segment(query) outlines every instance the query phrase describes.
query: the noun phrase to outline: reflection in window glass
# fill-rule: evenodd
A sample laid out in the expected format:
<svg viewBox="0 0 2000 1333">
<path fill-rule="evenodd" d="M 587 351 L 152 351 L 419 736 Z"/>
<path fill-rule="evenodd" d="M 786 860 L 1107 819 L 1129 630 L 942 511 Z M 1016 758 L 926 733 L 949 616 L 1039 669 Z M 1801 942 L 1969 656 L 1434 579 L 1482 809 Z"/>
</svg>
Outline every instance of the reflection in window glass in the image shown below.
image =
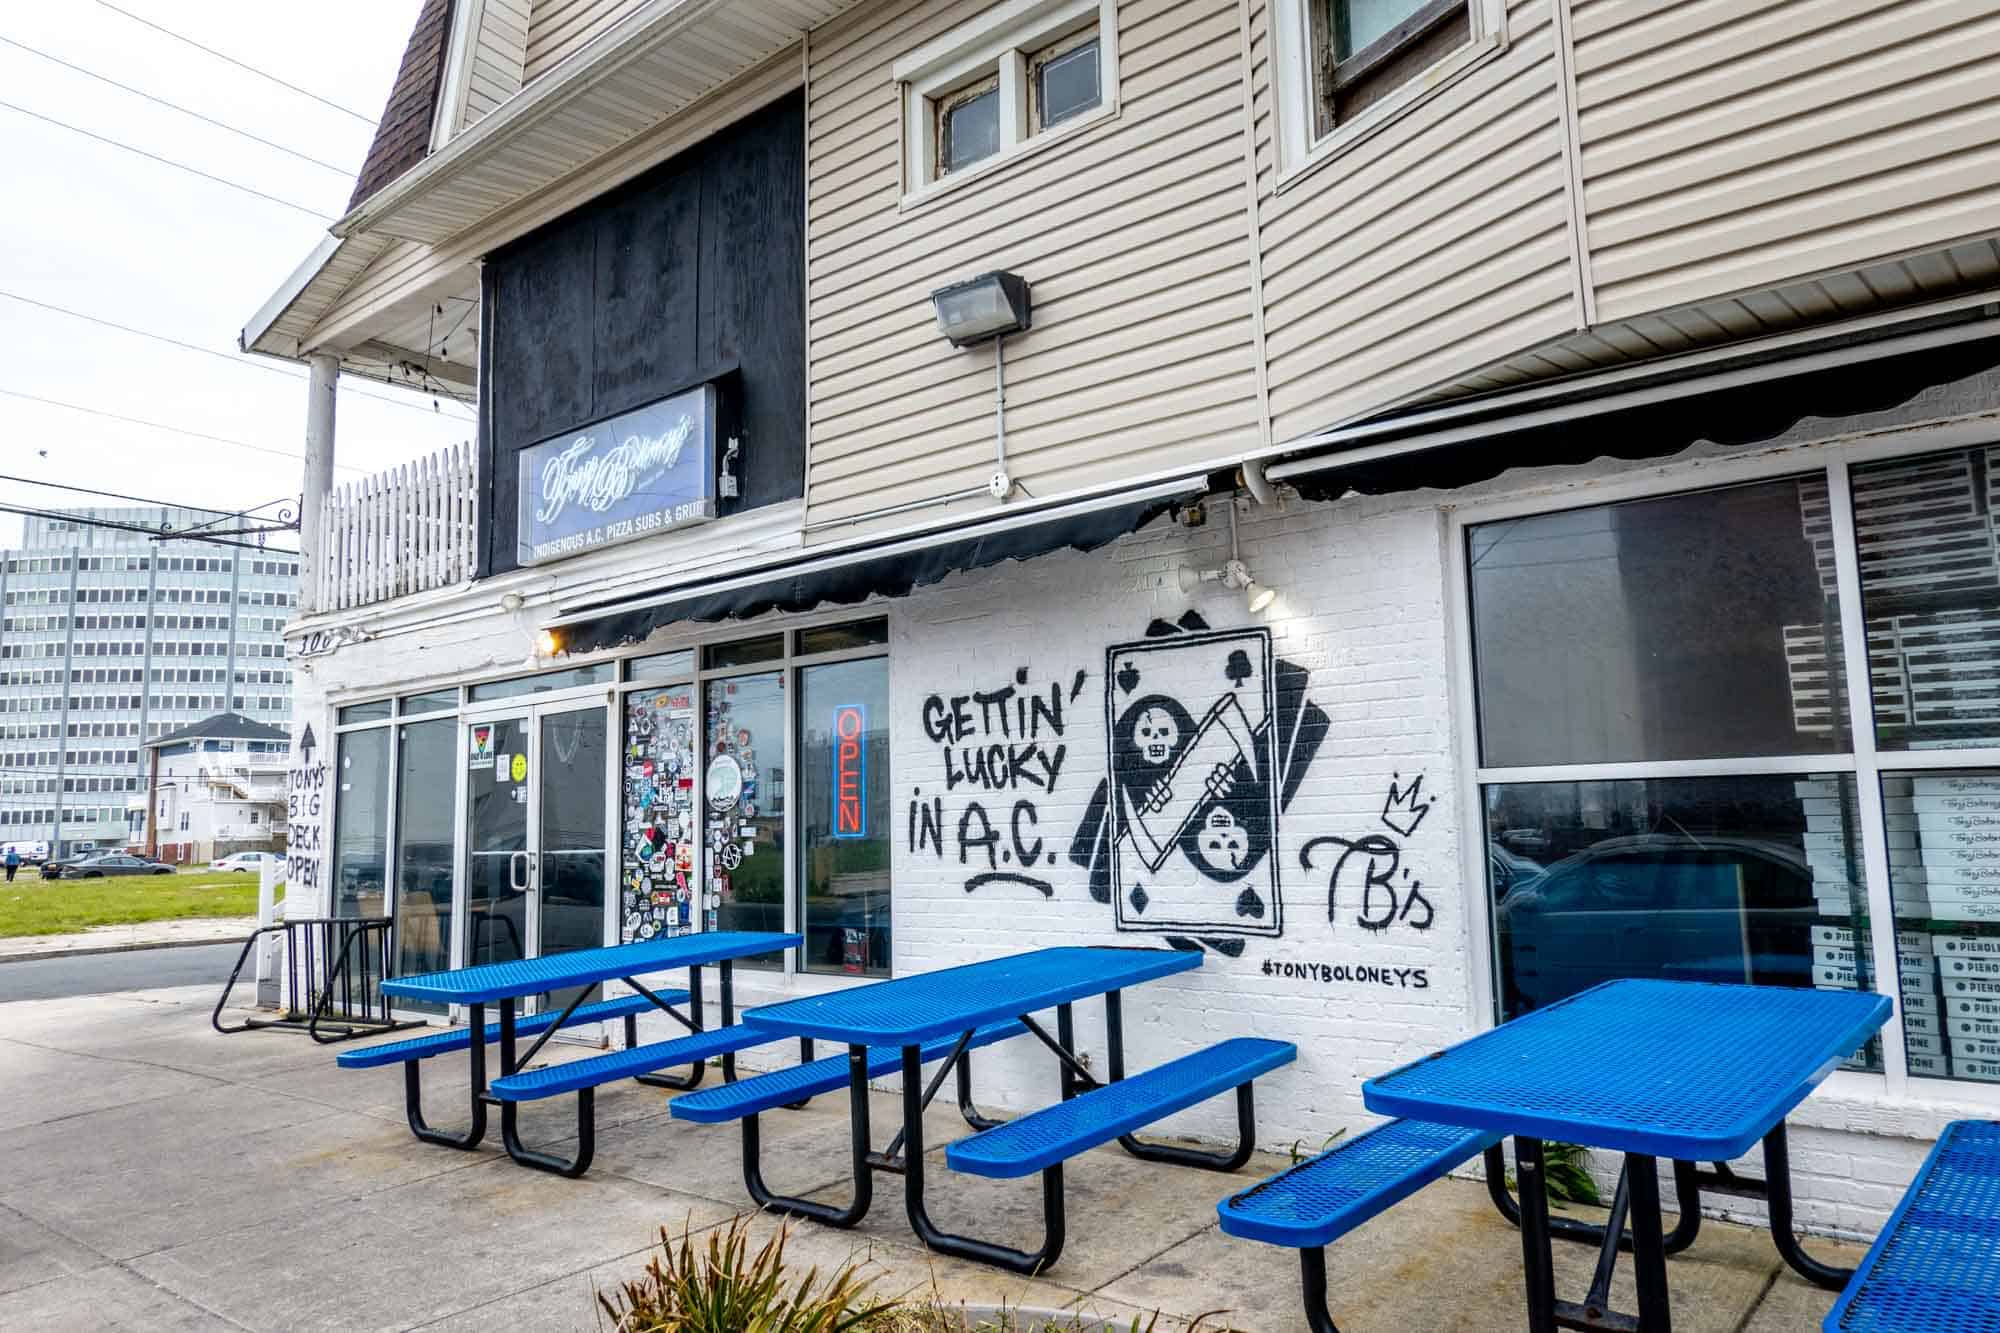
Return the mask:
<svg viewBox="0 0 2000 1333">
<path fill-rule="evenodd" d="M 406 715 L 456 710 L 458 701 L 458 691 L 455 687 L 415 695 L 405 696 L 400 700 L 400 711 Z"/>
<path fill-rule="evenodd" d="M 802 970 L 886 977 L 890 971 L 889 712 L 887 658 L 875 658 L 803 668 L 800 672 L 799 758 L 801 767 L 799 823 L 802 842 Z"/>
<path fill-rule="evenodd" d="M 1883 748 L 1918 749 L 2000 744 L 2000 574 L 2000 523 L 1996 521 L 1993 489 L 2000 451 L 1981 447 L 1854 468 L 1851 477 L 1858 558 L 1867 627 L 1878 741 Z"/>
<path fill-rule="evenodd" d="M 1386 35 L 1398 25 L 1426 7 L 1430 0 L 1331 0 L 1336 59 L 1345 60 Z"/>
<path fill-rule="evenodd" d="M 946 174 L 963 169 L 997 153 L 1000 145 L 1000 100 L 997 86 L 989 86 L 983 91 L 968 96 L 962 95 L 947 100 L 941 109 L 938 163 L 940 174 Z"/>
<path fill-rule="evenodd" d="M 1634 977 L 1858 990 L 1873 989 L 1865 941 L 1865 895 L 1852 775 L 1780 775 L 1502 784 L 1483 789 L 1502 1018 L 1512 1018 L 1611 979 Z M 1859 1066 L 1879 1070 L 1879 1049 L 1872 1041 Z"/>
<path fill-rule="evenodd" d="M 394 926 L 398 976 L 449 969 L 454 847 L 457 722 L 451 718 L 404 725 L 398 762 L 396 837 L 397 888 Z M 400 1006 L 441 1011 L 444 1006 L 398 1000 Z"/>
<path fill-rule="evenodd" d="M 1903 994 L 1902 1012 L 1909 1073 L 1915 1076 L 2000 1082 L 2000 872 L 2000 769 L 1887 774 L 1882 778 L 1890 876 Z"/>
<path fill-rule="evenodd" d="M 887 620 L 883 617 L 797 631 L 796 650 L 801 655 L 832 652 L 886 644 L 888 640 Z"/>
<path fill-rule="evenodd" d="M 627 679 L 631 681 L 650 681 L 684 679 L 692 674 L 694 653 L 691 648 L 630 659 L 627 663 Z"/>
<path fill-rule="evenodd" d="M 1050 128 L 1096 107 L 1099 102 L 1099 42 L 1094 36 L 1084 42 L 1046 58 L 1034 70 L 1034 88 L 1038 128 Z"/>
<path fill-rule="evenodd" d="M 1670 496 L 1482 524 L 1467 533 L 1483 763 L 1496 767 L 1835 752 L 1847 749 L 1841 645 L 1824 478 L 1812 477 Z"/>
<path fill-rule="evenodd" d="M 784 929 L 784 901 L 785 697 L 783 672 L 773 672 L 708 682 L 704 688 L 705 728 L 703 807 L 706 834 L 705 879 L 709 891 L 710 929 L 778 932 Z M 780 968 L 782 957 L 775 952 L 744 963 L 761 967 Z"/>
<path fill-rule="evenodd" d="M 384 877 L 386 872 L 387 808 L 391 729 L 381 728 L 340 734 L 336 767 L 335 838 L 332 861 L 333 913 L 336 917 L 378 917 L 384 914 Z"/>
<path fill-rule="evenodd" d="M 469 699 L 476 702 L 544 693 L 590 684 L 608 682 L 614 678 L 616 663 L 605 662 L 535 675 L 482 683 L 470 686 Z"/>
<path fill-rule="evenodd" d="M 780 633 L 755 638 L 705 646 L 702 651 L 704 668 L 712 670 L 779 659 L 784 656 L 784 636 Z"/>
</svg>

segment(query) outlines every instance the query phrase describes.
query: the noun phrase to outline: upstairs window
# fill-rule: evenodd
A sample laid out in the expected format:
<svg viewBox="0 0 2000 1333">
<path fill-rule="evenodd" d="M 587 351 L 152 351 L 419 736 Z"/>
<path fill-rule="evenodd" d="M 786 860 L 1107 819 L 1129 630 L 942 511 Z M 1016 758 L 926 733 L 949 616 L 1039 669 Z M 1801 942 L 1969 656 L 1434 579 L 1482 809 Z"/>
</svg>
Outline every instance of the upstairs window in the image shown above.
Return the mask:
<svg viewBox="0 0 2000 1333">
<path fill-rule="evenodd" d="M 908 184 L 912 196 L 1046 142 L 1054 131 L 1078 128 L 1115 110 L 1116 75 L 1115 0 L 1044 0 L 985 13 L 896 61 L 893 74 L 903 89 Z"/>
<path fill-rule="evenodd" d="M 1282 157 L 1287 170 L 1302 169 L 1390 122 L 1505 46 L 1506 0 L 1273 0 Z"/>
<path fill-rule="evenodd" d="M 1471 37 L 1471 14 L 1466 0 L 1322 0 L 1314 6 L 1317 128 L 1321 134 L 1347 123 L 1448 54 L 1466 45 Z"/>
</svg>

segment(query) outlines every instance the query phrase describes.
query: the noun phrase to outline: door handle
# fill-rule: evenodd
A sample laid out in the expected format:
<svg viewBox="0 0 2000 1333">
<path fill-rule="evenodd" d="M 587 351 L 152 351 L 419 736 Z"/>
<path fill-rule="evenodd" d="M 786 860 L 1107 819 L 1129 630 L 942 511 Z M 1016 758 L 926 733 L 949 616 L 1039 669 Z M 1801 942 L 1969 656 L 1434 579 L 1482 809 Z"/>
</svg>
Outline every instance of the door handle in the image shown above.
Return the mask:
<svg viewBox="0 0 2000 1333">
<path fill-rule="evenodd" d="M 528 853 L 524 851 L 516 851 L 509 856 L 509 889 L 517 893 L 526 893 L 530 887 L 529 879 L 531 872 Z"/>
</svg>

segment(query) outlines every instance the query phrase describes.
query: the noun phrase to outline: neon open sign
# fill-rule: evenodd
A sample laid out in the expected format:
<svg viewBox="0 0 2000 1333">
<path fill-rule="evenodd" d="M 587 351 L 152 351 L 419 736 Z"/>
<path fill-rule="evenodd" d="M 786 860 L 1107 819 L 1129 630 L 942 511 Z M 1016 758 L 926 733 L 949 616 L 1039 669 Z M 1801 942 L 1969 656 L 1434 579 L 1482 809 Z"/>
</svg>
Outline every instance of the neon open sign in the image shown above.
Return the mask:
<svg viewBox="0 0 2000 1333">
<path fill-rule="evenodd" d="M 855 839 L 867 837 L 866 792 L 866 713 L 863 704 L 837 706 L 834 711 L 833 784 L 833 834 L 835 838 Z"/>
</svg>

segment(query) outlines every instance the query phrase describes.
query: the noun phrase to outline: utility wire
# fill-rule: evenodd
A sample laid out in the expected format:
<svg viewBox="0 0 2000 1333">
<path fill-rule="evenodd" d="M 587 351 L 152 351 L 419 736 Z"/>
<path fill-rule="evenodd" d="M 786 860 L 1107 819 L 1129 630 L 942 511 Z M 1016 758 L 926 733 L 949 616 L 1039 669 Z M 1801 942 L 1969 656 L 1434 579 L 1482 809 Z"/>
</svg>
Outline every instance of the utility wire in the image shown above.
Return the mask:
<svg viewBox="0 0 2000 1333">
<path fill-rule="evenodd" d="M 302 205 L 164 157 L 0 99 L 0 106 L 5 108 L 150 160 L 307 215 L 330 224 L 335 218 Z"/>
<path fill-rule="evenodd" d="M 217 536 L 192 535 L 177 531 L 163 532 L 156 528 L 82 516 L 72 512 L 0 503 L 0 513 L 10 513 L 26 517 L 55 519 L 87 526 L 139 533 L 163 540 L 187 540 L 227 546 L 264 553 L 267 548 L 253 543 L 237 541 Z"/>
<path fill-rule="evenodd" d="M 260 370 L 286 377 L 296 383 L 302 381 L 293 368 L 273 361 L 234 354 L 121 323 L 0 289 L 0 296 L 26 305 L 224 360 L 232 364 Z M 423 405 L 404 398 L 372 393 L 358 386 L 350 384 L 341 387 L 357 396 L 373 399 L 423 414 Z"/>
<path fill-rule="evenodd" d="M 153 21 L 131 12 L 105 0 L 96 0 L 100 6 L 173 39 L 350 117 L 372 128 L 376 126 L 375 119 L 283 79 Z"/>
<path fill-rule="evenodd" d="M 207 441 L 295 460 L 303 460 L 304 454 L 252 443 L 102 410 L 7 388 L 0 386 L 0 394 L 33 402 Z M 356 473 L 364 473 L 363 469 L 345 464 L 336 464 L 336 469 Z"/>
<path fill-rule="evenodd" d="M 309 155 L 182 105 L 96 72 L 23 42 L 1 35 L 0 42 L 115 88 L 198 120 L 217 128 L 311 164 L 333 172 L 350 180 L 357 174 L 354 170 Z"/>
<path fill-rule="evenodd" d="M 257 510 L 285 502 L 289 496 L 255 506 L 246 510 L 227 511 L 208 506 L 186 504 L 9 474 L 0 474 L 0 482 L 10 482 L 135 503 L 145 507 L 176 508 L 215 516 L 210 522 L 196 526 L 208 526 L 238 518 L 246 519 Z"/>
</svg>

